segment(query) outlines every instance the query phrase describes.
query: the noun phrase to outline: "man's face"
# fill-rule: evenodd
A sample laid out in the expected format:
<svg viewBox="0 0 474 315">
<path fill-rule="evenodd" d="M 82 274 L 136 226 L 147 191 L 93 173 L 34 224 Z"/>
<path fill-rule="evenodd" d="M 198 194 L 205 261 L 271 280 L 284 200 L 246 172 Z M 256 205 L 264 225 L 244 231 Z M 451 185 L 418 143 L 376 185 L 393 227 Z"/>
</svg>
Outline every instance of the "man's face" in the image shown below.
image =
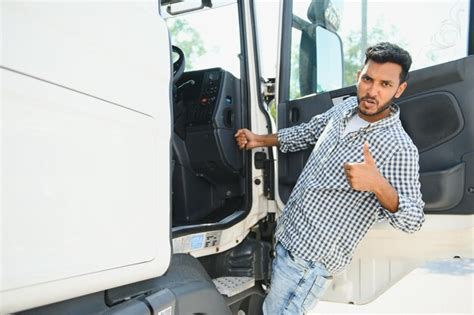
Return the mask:
<svg viewBox="0 0 474 315">
<path fill-rule="evenodd" d="M 400 74 L 402 70 L 401 66 L 397 64 L 389 62 L 383 63 L 379 63 L 369 60 L 362 70 L 358 72 L 357 79 L 357 92 L 359 112 L 359 116 L 365 120 L 370 122 L 374 122 L 387 117 L 390 113 L 390 106 L 394 98 L 399 98 L 407 86 L 406 82 L 400 84 Z"/>
</svg>

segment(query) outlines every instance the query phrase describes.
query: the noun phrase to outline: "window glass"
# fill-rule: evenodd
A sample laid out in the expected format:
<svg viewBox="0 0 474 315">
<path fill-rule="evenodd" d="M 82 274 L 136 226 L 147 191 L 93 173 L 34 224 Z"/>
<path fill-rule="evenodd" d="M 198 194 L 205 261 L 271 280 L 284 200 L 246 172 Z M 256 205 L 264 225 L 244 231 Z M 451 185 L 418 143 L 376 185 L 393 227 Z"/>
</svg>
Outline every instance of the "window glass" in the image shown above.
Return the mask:
<svg viewBox="0 0 474 315">
<path fill-rule="evenodd" d="M 290 99 L 295 99 L 301 97 L 301 88 L 300 83 L 302 83 L 300 77 L 299 60 L 300 52 L 299 50 L 302 32 L 299 30 L 293 28 L 291 36 L 292 36 L 291 45 L 291 59 L 290 82 Z"/>
<path fill-rule="evenodd" d="M 170 33 L 172 44 L 177 46 L 182 49 L 186 57 L 186 67 L 185 71 L 188 71 L 220 67 L 227 71 L 231 72 L 235 77 L 240 78 L 240 60 L 239 55 L 241 51 L 240 46 L 239 24 L 238 17 L 238 8 L 236 3 L 216 8 L 193 12 L 175 17 L 171 17 L 166 20 Z"/>
<path fill-rule="evenodd" d="M 280 3 L 281 2 L 273 0 L 266 0 L 262 1 L 255 1 L 256 15 L 256 24 L 258 35 L 258 46 L 260 53 L 260 68 L 262 77 L 266 79 L 271 78 L 275 78 L 276 73 L 278 32 L 278 18 Z"/>
<path fill-rule="evenodd" d="M 343 46 L 344 60 L 343 86 L 348 86 L 356 83 L 356 75 L 363 65 L 365 48 L 383 40 L 395 43 L 407 50 L 412 56 L 413 62 L 411 70 L 418 69 L 464 57 L 467 56 L 469 0 L 406 1 L 402 0 L 396 1 L 367 0 L 357 1 L 341 1 L 333 0 L 327 1 L 337 15 L 336 21 L 337 33 L 341 38 Z M 299 61 L 301 57 L 300 52 L 300 43 L 301 31 L 293 29 L 292 35 L 291 56 L 290 99 L 294 99 L 308 94 L 301 91 L 302 80 L 309 80 L 303 76 L 300 76 Z M 308 10 L 311 0 L 295 0 L 293 13 L 304 21 L 311 21 L 308 17 Z"/>
</svg>

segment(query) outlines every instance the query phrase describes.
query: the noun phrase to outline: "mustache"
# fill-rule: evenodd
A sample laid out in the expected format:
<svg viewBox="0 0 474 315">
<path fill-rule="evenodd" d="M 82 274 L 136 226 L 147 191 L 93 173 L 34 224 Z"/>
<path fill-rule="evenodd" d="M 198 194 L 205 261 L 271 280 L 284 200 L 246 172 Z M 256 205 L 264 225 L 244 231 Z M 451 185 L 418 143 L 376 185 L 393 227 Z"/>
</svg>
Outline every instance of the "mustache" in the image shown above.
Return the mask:
<svg viewBox="0 0 474 315">
<path fill-rule="evenodd" d="M 364 101 L 372 101 L 376 103 L 378 106 L 378 102 L 375 98 L 368 96 L 364 96 L 360 98 L 359 101 L 359 102 Z"/>
</svg>

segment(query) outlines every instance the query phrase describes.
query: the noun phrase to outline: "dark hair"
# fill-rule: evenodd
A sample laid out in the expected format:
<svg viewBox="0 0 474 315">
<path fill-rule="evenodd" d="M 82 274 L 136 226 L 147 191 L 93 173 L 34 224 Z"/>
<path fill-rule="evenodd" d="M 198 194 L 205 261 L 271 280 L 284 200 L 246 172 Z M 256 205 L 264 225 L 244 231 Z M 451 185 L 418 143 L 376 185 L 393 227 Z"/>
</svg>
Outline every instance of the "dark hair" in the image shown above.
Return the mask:
<svg viewBox="0 0 474 315">
<path fill-rule="evenodd" d="M 412 61 L 410 54 L 407 51 L 396 45 L 388 42 L 382 42 L 367 48 L 365 52 L 366 58 L 364 64 L 371 60 L 378 63 L 382 63 L 391 62 L 397 64 L 401 66 L 402 70 L 400 74 L 400 83 L 407 81 L 408 77 L 408 72 L 410 68 Z"/>
</svg>

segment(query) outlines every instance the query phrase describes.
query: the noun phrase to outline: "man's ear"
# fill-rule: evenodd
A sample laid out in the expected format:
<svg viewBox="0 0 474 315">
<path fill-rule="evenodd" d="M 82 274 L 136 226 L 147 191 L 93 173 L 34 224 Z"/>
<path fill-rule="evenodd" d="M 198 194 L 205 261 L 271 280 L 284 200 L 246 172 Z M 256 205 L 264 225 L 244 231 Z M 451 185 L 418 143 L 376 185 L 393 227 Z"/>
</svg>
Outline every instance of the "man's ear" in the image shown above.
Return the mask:
<svg viewBox="0 0 474 315">
<path fill-rule="evenodd" d="M 395 98 L 399 98 L 402 94 L 406 88 L 407 87 L 407 83 L 406 81 L 399 85 L 399 86 L 395 95 Z"/>
</svg>

